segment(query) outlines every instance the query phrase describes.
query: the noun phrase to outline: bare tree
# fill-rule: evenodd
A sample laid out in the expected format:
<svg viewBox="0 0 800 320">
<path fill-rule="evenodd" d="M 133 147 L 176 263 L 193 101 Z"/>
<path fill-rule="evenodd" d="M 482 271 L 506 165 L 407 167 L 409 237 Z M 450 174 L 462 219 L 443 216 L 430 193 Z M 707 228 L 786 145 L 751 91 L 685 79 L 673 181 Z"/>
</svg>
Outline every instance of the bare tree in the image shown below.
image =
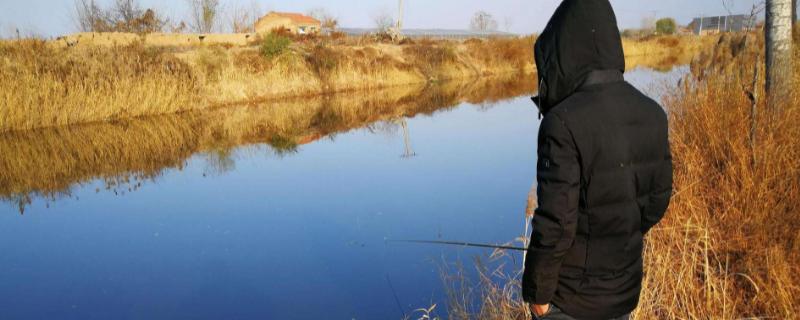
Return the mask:
<svg viewBox="0 0 800 320">
<path fill-rule="evenodd" d="M 395 23 L 395 20 L 393 16 L 387 12 L 383 11 L 373 16 L 373 21 L 378 33 L 387 33 L 390 29 L 394 27 Z"/>
<path fill-rule="evenodd" d="M 237 5 L 227 10 L 228 14 L 228 27 L 227 29 L 235 33 L 248 33 L 256 31 L 254 28 L 256 23 L 263 13 L 260 6 L 256 1 L 252 1 L 248 7 Z"/>
<path fill-rule="evenodd" d="M 188 28 L 187 24 L 183 21 L 181 21 L 181 22 L 175 25 L 172 25 L 170 28 L 170 32 L 175 33 L 183 33 L 187 31 L 189 29 Z"/>
<path fill-rule="evenodd" d="M 766 0 L 766 7 L 765 40 L 766 48 L 766 82 L 767 100 L 769 109 L 776 110 L 782 101 L 792 90 L 793 55 L 792 22 L 792 0 Z"/>
<path fill-rule="evenodd" d="M 229 22 L 229 29 L 234 33 L 247 33 L 252 32 L 254 26 L 249 23 L 251 19 L 248 11 L 238 6 L 230 9 Z"/>
<path fill-rule="evenodd" d="M 137 0 L 116 0 L 113 8 L 114 14 L 119 22 L 125 24 L 130 24 L 141 16 L 143 15 L 141 7 Z"/>
<path fill-rule="evenodd" d="M 642 18 L 641 23 L 641 29 L 646 31 L 653 30 L 655 29 L 657 20 L 654 16 L 646 16 Z"/>
<path fill-rule="evenodd" d="M 733 15 L 734 5 L 734 0 L 722 0 L 722 3 L 723 7 L 729 15 Z"/>
<path fill-rule="evenodd" d="M 156 13 L 153 9 L 143 10 L 137 0 L 116 0 L 110 8 L 106 9 L 102 8 L 93 0 L 77 0 L 75 3 L 75 18 L 77 27 L 82 31 L 87 32 L 116 32 L 149 33 L 162 31 L 169 21 Z"/>
<path fill-rule="evenodd" d="M 108 29 L 107 22 L 110 18 L 104 10 L 93 0 L 75 0 L 75 23 L 79 30 L 83 32 L 94 32 Z"/>
<path fill-rule="evenodd" d="M 765 11 L 765 1 L 763 0 L 758 2 L 757 2 L 752 5 L 750 14 L 748 17 L 746 27 L 746 31 L 749 32 L 753 31 L 756 28 L 759 15 Z"/>
<path fill-rule="evenodd" d="M 308 15 L 320 21 L 322 29 L 327 32 L 335 31 L 338 26 L 338 19 L 325 8 L 321 7 L 317 7 L 312 9 L 307 12 Z"/>
<path fill-rule="evenodd" d="M 504 31 L 509 32 L 511 32 L 511 30 L 513 26 L 513 20 L 511 17 L 507 16 L 503 19 Z"/>
<path fill-rule="evenodd" d="M 477 11 L 474 15 L 470 23 L 470 29 L 477 31 L 494 31 L 498 29 L 498 24 L 494 17 L 490 14 L 484 11 Z"/>
<path fill-rule="evenodd" d="M 190 26 L 193 31 L 201 33 L 209 33 L 216 29 L 221 11 L 219 0 L 187 0 L 190 8 Z"/>
</svg>

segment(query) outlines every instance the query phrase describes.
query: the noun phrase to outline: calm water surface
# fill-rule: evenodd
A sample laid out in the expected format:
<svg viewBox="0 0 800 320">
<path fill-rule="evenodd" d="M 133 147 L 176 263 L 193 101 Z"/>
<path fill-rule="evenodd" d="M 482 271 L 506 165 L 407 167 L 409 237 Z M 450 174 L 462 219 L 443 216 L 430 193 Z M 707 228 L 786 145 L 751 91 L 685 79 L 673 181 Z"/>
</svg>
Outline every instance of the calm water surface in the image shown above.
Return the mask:
<svg viewBox="0 0 800 320">
<path fill-rule="evenodd" d="M 457 103 L 442 110 L 386 120 L 315 137 L 290 149 L 276 151 L 275 143 L 238 143 L 213 151 L 188 148 L 177 160 L 154 160 L 147 157 L 156 147 L 131 152 L 145 157 L 143 166 L 117 167 L 89 170 L 81 180 L 66 174 L 60 192 L 46 192 L 33 181 L 4 186 L 6 199 L 0 208 L 0 319 L 398 319 L 415 309 L 438 303 L 438 314 L 446 317 L 445 297 L 438 267 L 443 262 L 469 261 L 486 250 L 390 243 L 386 239 L 441 239 L 506 244 L 523 233 L 526 197 L 535 176 L 537 112 L 526 95 L 517 97 Z M 656 97 L 655 83 L 674 80 L 687 69 L 681 67 L 668 74 L 636 69 L 627 78 Z M 28 146 L 5 141 L 19 150 L 59 144 L 64 135 L 46 138 L 26 137 Z M 22 168 L 43 159 L 16 158 L 6 161 Z M 23 181 L 27 173 L 17 170 L 2 181 Z M 47 170 L 31 165 L 30 176 Z M 103 151 L 80 161 L 96 161 Z M 135 177 L 120 187 L 120 177 Z"/>
</svg>

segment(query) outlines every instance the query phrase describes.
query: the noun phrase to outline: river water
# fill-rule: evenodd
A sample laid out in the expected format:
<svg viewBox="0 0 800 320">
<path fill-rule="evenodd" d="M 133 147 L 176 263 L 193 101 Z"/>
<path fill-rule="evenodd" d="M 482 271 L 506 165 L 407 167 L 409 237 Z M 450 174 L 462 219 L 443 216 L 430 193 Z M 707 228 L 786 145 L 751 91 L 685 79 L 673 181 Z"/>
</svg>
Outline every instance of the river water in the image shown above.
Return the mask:
<svg viewBox="0 0 800 320">
<path fill-rule="evenodd" d="M 0 311 L 0 319 L 399 319 L 417 309 L 438 304 L 435 313 L 446 317 L 446 296 L 439 267 L 463 262 L 468 270 L 472 257 L 488 254 L 487 250 L 390 242 L 399 239 L 457 240 L 501 244 L 523 235 L 526 198 L 535 177 L 538 113 L 528 97 L 535 91 L 531 79 L 507 79 L 501 83 L 457 84 L 376 92 L 364 97 L 341 96 L 243 107 L 197 115 L 185 115 L 0 136 Z M 675 81 L 687 68 L 677 68 L 667 74 L 641 68 L 628 73 L 627 79 L 658 99 L 660 83 Z"/>
</svg>

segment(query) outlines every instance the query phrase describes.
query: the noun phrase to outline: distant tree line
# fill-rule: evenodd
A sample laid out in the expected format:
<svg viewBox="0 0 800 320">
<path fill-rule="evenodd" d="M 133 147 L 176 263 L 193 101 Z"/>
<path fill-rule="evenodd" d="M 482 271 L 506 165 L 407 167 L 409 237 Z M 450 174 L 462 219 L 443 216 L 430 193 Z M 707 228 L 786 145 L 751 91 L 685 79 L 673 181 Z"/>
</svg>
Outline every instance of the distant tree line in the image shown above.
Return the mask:
<svg viewBox="0 0 800 320">
<path fill-rule="evenodd" d="M 249 7 L 241 6 L 231 6 L 224 9 L 220 0 L 184 0 L 188 8 L 186 20 L 175 23 L 154 8 L 144 9 L 138 0 L 116 0 L 108 6 L 102 6 L 95 0 L 75 0 L 74 18 L 77 29 L 83 32 L 117 32 L 138 33 L 171 32 L 180 33 L 189 31 L 199 33 L 224 32 L 245 33 L 254 32 L 254 25 L 263 13 L 257 2 L 253 1 Z M 323 7 L 310 9 L 307 14 L 317 19 L 321 22 L 323 30 L 332 31 L 338 27 L 338 19 Z"/>
</svg>

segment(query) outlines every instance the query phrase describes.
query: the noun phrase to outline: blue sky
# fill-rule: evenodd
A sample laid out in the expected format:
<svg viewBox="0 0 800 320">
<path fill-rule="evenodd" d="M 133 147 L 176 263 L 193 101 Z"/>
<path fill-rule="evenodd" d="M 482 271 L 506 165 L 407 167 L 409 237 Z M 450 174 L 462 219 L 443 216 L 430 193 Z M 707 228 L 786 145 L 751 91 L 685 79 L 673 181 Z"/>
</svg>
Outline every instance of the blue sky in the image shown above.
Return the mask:
<svg viewBox="0 0 800 320">
<path fill-rule="evenodd" d="M 499 22 L 501 29 L 505 29 L 505 21 L 510 21 L 510 31 L 523 34 L 540 32 L 560 0 L 406 0 L 405 26 L 409 28 L 448 28 L 453 29 L 466 28 L 472 15 L 479 10 L 484 10 L 494 15 Z M 11 35 L 17 27 L 25 34 L 50 37 L 74 32 L 73 13 L 73 0 L 0 0 L 0 35 Z M 397 0 L 297 0 L 287 1 L 265 0 L 221 0 L 225 8 L 243 7 L 250 8 L 252 3 L 257 3 L 262 10 L 305 12 L 310 8 L 324 7 L 337 16 L 344 27 L 371 27 L 374 16 L 382 12 L 397 12 Z M 728 13 L 720 0 L 611 0 L 617 12 L 621 28 L 639 27 L 645 17 L 675 17 L 680 24 L 687 24 L 693 17 L 701 15 L 720 15 Z M 142 6 L 155 8 L 175 21 L 186 20 L 187 5 L 185 0 L 141 0 Z M 755 0 L 731 0 L 734 13 L 748 12 Z M 98 0 L 99 3 L 109 3 L 114 0 Z"/>
</svg>

